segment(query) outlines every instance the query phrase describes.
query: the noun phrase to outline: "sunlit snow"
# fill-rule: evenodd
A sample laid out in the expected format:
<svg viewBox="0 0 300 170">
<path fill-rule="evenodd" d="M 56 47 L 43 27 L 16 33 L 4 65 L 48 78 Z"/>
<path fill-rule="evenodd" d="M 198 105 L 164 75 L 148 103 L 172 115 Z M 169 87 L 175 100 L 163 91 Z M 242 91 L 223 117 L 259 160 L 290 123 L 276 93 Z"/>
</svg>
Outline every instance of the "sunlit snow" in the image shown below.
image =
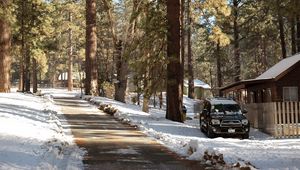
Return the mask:
<svg viewBox="0 0 300 170">
<path fill-rule="evenodd" d="M 251 129 L 250 139 L 244 140 L 237 138 L 224 138 L 220 137 L 213 139 L 209 139 L 199 129 L 199 121 L 192 112 L 193 100 L 185 98 L 185 104 L 188 109 L 188 116 L 192 120 L 187 120 L 183 123 L 173 122 L 165 119 L 165 111 L 159 109 L 151 108 L 150 113 L 142 112 L 140 106 L 129 104 L 120 103 L 110 99 L 99 97 L 94 97 L 91 102 L 111 104 L 119 110 L 114 116 L 121 120 L 137 126 L 146 134 L 180 155 L 187 159 L 198 160 L 209 164 L 209 162 L 203 161 L 204 153 L 222 154 L 227 165 L 235 165 L 238 161 L 241 166 L 247 166 L 250 164 L 252 169 L 280 169 L 297 170 L 300 166 L 300 139 L 276 139 L 255 129 Z M 78 149 L 72 142 L 72 136 L 66 136 L 70 133 L 59 133 L 63 130 L 57 118 L 62 116 L 58 108 L 53 105 L 48 99 L 21 94 L 13 93 L 12 94 L 0 94 L 0 149 L 1 153 L 0 158 L 0 169 L 31 169 L 35 167 L 42 169 L 73 169 L 80 168 L 83 151 Z M 73 93 L 69 93 L 65 90 L 47 89 L 43 90 L 47 97 L 51 95 L 61 97 L 80 96 L 80 91 Z M 138 154 L 138 151 L 129 149 L 127 150 L 116 150 L 115 152 L 121 154 L 127 153 Z M 63 153 L 57 148 L 63 148 Z"/>
<path fill-rule="evenodd" d="M 74 144 L 72 136 L 66 135 L 70 133 L 68 129 L 63 129 L 57 117 L 60 113 L 58 107 L 54 106 L 48 97 L 37 97 L 30 94 L 12 93 L 7 94 L 0 94 L 0 169 L 80 169 L 83 167 L 82 162 L 82 157 L 85 152 L 81 150 Z M 60 115 L 61 119 L 64 116 Z"/>
<path fill-rule="evenodd" d="M 220 137 L 213 139 L 209 139 L 199 130 L 199 120 L 194 117 L 195 113 L 188 113 L 188 117 L 192 118 L 192 120 L 188 120 L 183 123 L 173 122 L 165 119 L 165 111 L 152 108 L 150 113 L 141 112 L 141 107 L 134 105 L 126 104 L 105 98 L 99 97 L 93 97 L 92 102 L 111 104 L 119 110 L 115 115 L 119 119 L 125 121 L 133 125 L 137 125 L 144 133 L 154 138 L 171 150 L 188 159 L 203 161 L 204 152 L 223 154 L 225 162 L 229 165 L 233 165 L 238 163 L 242 166 L 246 166 L 247 163 L 253 165 L 249 168 L 256 169 L 291 169 L 296 170 L 300 168 L 300 139 L 276 139 L 255 129 L 251 129 L 250 135 L 250 139 L 244 140 L 237 138 L 226 138 Z M 185 104 L 192 106 L 193 104 L 188 103 L 193 101 L 185 98 Z"/>
</svg>

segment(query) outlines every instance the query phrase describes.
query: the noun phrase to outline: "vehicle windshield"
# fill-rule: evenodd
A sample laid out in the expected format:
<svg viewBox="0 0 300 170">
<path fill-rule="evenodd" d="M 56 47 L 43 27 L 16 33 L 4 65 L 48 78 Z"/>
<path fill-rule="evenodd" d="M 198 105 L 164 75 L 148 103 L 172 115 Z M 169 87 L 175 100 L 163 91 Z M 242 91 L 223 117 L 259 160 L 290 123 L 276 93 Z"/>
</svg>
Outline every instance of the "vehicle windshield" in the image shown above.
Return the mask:
<svg viewBox="0 0 300 170">
<path fill-rule="evenodd" d="M 215 104 L 217 105 L 212 105 L 212 109 L 211 113 L 216 114 L 242 114 L 241 110 L 238 104 Z"/>
</svg>

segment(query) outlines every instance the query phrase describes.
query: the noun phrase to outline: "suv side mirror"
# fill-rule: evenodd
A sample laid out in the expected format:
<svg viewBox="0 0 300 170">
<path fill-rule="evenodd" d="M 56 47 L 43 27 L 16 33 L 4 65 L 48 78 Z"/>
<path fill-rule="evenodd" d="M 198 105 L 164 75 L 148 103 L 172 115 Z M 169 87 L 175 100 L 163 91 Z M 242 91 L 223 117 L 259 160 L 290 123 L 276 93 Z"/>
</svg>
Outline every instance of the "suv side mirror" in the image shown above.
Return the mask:
<svg viewBox="0 0 300 170">
<path fill-rule="evenodd" d="M 248 111 L 245 109 L 243 109 L 242 112 L 244 114 L 246 114 Z"/>
</svg>

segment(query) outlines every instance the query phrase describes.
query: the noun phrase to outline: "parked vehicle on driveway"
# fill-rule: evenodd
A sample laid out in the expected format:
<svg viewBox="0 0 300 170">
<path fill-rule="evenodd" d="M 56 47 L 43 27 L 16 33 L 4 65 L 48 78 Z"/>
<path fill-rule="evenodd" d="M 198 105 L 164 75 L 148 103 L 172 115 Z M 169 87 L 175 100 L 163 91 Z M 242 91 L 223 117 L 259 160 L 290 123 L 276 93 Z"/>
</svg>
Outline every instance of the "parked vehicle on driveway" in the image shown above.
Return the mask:
<svg viewBox="0 0 300 170">
<path fill-rule="evenodd" d="M 235 136 L 240 135 L 244 139 L 249 138 L 250 124 L 245 115 L 247 111 L 241 109 L 238 103 L 233 100 L 225 98 L 212 98 L 204 100 L 204 104 L 202 112 L 200 114 L 200 119 L 199 117 L 201 131 L 206 133 L 209 138 L 212 138 L 217 136 L 226 135 Z"/>
</svg>

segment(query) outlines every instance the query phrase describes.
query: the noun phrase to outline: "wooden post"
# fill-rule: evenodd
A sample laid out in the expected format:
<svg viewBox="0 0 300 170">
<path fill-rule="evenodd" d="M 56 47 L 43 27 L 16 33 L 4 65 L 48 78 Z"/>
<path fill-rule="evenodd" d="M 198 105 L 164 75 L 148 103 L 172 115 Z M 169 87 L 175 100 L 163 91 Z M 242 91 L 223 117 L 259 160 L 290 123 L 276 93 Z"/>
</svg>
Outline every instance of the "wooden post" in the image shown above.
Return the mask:
<svg viewBox="0 0 300 170">
<path fill-rule="evenodd" d="M 283 118 L 282 119 L 283 133 L 283 137 L 286 137 L 286 122 L 287 124 L 286 117 L 287 112 L 286 107 L 287 107 L 286 102 L 283 102 L 282 114 Z"/>
<path fill-rule="evenodd" d="M 276 102 L 274 102 L 273 105 L 275 111 L 274 118 L 274 124 L 275 136 L 277 139 L 278 135 L 278 116 L 277 118 L 278 115 L 278 111 L 279 113 L 278 109 L 279 111 L 278 106 Z"/>
<path fill-rule="evenodd" d="M 285 137 L 289 137 L 291 135 L 290 122 L 290 118 L 291 106 L 291 102 L 287 102 L 286 105 L 286 112 L 287 118 L 286 122 L 287 130 L 287 136 Z"/>
<path fill-rule="evenodd" d="M 279 121 L 280 128 L 281 132 L 280 133 L 280 137 L 284 136 L 284 127 L 282 125 L 283 121 L 284 109 L 284 102 L 282 102 L 281 105 L 281 109 Z"/>
<path fill-rule="evenodd" d="M 299 108 L 299 102 L 297 102 L 296 105 L 295 109 L 296 115 L 295 117 L 296 121 L 295 120 L 296 124 L 296 129 L 297 137 L 299 137 L 299 111 L 298 106 Z"/>
<path fill-rule="evenodd" d="M 291 126 L 292 132 L 291 136 L 293 136 L 294 138 L 295 132 L 295 123 L 294 119 L 295 111 L 295 104 L 294 103 L 296 102 L 291 102 Z"/>
</svg>

